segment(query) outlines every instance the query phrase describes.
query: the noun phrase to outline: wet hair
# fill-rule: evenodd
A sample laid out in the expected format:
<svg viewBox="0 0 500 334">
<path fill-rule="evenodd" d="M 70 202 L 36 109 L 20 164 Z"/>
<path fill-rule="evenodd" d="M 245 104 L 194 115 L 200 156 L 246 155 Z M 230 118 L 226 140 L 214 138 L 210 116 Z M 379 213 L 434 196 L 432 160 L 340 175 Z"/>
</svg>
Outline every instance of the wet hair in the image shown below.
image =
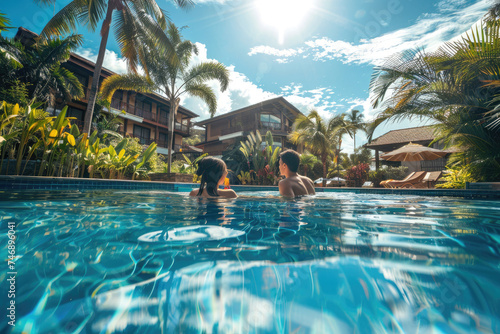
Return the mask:
<svg viewBox="0 0 500 334">
<path fill-rule="evenodd" d="M 297 173 L 300 162 L 300 154 L 295 151 L 290 149 L 282 152 L 280 155 L 282 162 L 286 164 L 290 170 L 292 172 Z"/>
<path fill-rule="evenodd" d="M 200 187 L 197 196 L 202 196 L 205 186 L 209 196 L 219 196 L 217 189 L 217 185 L 223 174 L 226 169 L 226 165 L 222 159 L 211 157 L 204 157 L 198 164 L 198 168 L 196 174 L 201 177 Z"/>
</svg>

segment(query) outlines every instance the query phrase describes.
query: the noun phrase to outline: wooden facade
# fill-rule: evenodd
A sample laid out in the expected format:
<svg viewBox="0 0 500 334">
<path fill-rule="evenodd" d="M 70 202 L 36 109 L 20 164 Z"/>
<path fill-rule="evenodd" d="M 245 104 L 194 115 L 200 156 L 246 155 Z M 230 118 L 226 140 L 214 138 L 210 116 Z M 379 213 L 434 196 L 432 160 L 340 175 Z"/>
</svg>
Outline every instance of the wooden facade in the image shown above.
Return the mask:
<svg viewBox="0 0 500 334">
<path fill-rule="evenodd" d="M 168 99 L 158 94 L 139 93 L 132 91 L 123 91 L 119 90 L 113 95 L 110 110 L 104 109 L 103 112 L 117 114 L 122 120 L 119 132 L 124 135 L 138 138 L 141 144 L 146 145 L 156 142 L 158 146 L 157 153 L 168 154 L 168 121 L 170 109 L 170 104 Z M 95 63 L 71 52 L 70 60 L 60 65 L 74 73 L 84 88 L 85 96 L 80 99 L 75 99 L 69 102 L 57 101 L 55 106 L 47 109 L 56 115 L 66 104 L 68 107 L 67 116 L 76 118 L 75 122 L 82 129 L 94 72 Z M 183 138 L 190 136 L 191 119 L 199 116 L 184 107 L 179 107 L 174 126 L 174 140 L 173 145 L 174 153 L 181 151 Z M 37 35 L 30 31 L 21 27 L 14 37 L 24 43 L 30 43 Z M 100 82 L 115 73 L 103 67 L 101 71 Z M 182 151 L 189 152 L 187 145 Z"/>
<path fill-rule="evenodd" d="M 290 148 L 302 152 L 302 148 L 294 145 L 288 141 L 287 136 L 291 132 L 292 126 L 296 118 L 303 114 L 296 108 L 282 97 L 278 97 L 270 100 L 265 101 L 216 117 L 198 123 L 195 125 L 205 127 L 205 141 L 195 145 L 203 149 L 204 153 L 216 156 L 222 155 L 227 148 L 245 138 L 251 132 L 259 131 L 263 137 L 269 130 L 273 134 L 273 138 L 276 145 L 286 149 Z"/>
</svg>

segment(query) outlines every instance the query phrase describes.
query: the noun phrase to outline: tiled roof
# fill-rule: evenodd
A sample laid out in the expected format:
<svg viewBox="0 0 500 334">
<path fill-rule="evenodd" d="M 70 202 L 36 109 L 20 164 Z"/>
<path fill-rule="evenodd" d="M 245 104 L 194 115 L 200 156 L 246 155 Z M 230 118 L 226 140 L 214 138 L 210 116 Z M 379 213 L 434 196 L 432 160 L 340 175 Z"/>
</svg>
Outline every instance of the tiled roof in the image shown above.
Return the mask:
<svg viewBox="0 0 500 334">
<path fill-rule="evenodd" d="M 412 142 L 428 142 L 432 141 L 435 137 L 432 126 L 426 126 L 422 127 L 417 127 L 397 130 L 393 130 L 375 139 L 370 143 L 365 146 L 371 148 L 377 146 L 397 144 Z"/>
<path fill-rule="evenodd" d="M 275 102 L 280 102 L 287 106 L 289 110 L 293 110 L 293 114 L 296 116 L 303 114 L 297 108 L 290 103 L 283 97 L 279 95 L 279 97 L 274 98 L 251 105 L 234 111 L 229 112 L 225 114 L 221 115 L 198 122 L 196 125 L 201 126 L 220 120 L 251 109 L 268 104 L 271 104 Z"/>
</svg>

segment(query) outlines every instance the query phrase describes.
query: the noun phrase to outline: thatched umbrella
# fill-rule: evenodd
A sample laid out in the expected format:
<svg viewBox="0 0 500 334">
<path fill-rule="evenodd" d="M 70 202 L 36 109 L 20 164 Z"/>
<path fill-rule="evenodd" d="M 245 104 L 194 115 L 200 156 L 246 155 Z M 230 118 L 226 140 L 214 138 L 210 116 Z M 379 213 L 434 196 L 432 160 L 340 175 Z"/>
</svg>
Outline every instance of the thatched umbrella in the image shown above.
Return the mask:
<svg viewBox="0 0 500 334">
<path fill-rule="evenodd" d="M 410 143 L 400 148 L 390 152 L 381 155 L 382 158 L 388 161 L 413 161 L 430 160 L 434 160 L 445 156 L 448 152 L 416 144 L 410 142 Z"/>
</svg>

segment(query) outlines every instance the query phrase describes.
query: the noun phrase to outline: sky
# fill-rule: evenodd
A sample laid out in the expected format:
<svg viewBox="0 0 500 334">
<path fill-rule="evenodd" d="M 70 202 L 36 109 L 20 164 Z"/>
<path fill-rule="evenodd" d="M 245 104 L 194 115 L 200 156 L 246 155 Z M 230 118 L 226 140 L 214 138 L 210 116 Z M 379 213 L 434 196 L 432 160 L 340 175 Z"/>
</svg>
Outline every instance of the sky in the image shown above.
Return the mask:
<svg viewBox="0 0 500 334">
<path fill-rule="evenodd" d="M 220 92 L 218 84 L 214 82 L 210 84 L 215 89 L 218 102 L 216 116 L 281 95 L 306 115 L 313 109 L 317 109 L 325 119 L 356 108 L 362 112 L 366 120 L 372 120 L 380 110 L 372 109 L 369 85 L 374 66 L 383 64 L 388 57 L 402 51 L 417 48 L 434 50 L 446 42 L 457 40 L 481 19 L 492 4 L 492 0 L 348 0 L 194 0 L 195 6 L 188 10 L 178 8 L 169 0 L 156 0 L 160 7 L 166 11 L 173 23 L 182 28 L 183 37 L 197 44 L 200 53 L 191 60 L 193 64 L 205 61 L 219 61 L 230 70 L 230 83 L 226 92 Z M 5 13 L 15 27 L 22 26 L 37 33 L 41 31 L 48 20 L 70 0 L 59 0 L 52 6 L 39 6 L 33 0 L 3 1 L 0 11 Z M 127 68 L 114 37 L 110 34 L 103 66 L 118 73 L 127 73 Z M 95 61 L 100 41 L 99 32 L 90 32 L 83 26 L 76 31 L 84 36 L 84 42 L 76 53 Z M 198 98 L 185 96 L 180 103 L 199 115 L 198 121 L 208 118 L 208 107 Z M 425 121 L 412 120 L 398 123 L 390 122 L 378 127 L 373 138 L 392 130 L 429 124 Z M 343 150 L 349 153 L 353 152 L 353 139 L 346 136 L 343 140 Z M 356 135 L 356 147 L 366 143 L 366 138 L 361 132 Z M 12 38 L 16 28 L 2 35 Z"/>
</svg>

